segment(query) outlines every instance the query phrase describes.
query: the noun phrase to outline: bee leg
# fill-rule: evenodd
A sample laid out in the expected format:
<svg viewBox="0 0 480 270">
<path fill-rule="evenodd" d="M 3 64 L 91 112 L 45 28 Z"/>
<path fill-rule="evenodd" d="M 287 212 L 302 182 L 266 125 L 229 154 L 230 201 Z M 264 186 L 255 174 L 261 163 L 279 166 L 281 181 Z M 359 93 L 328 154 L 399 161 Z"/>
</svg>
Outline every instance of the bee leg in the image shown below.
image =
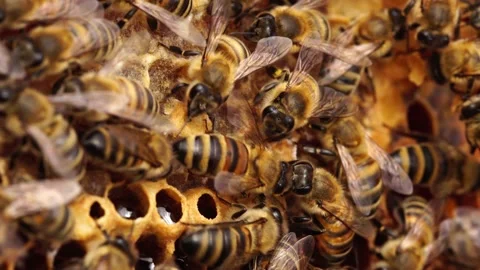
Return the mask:
<svg viewBox="0 0 480 270">
<path fill-rule="evenodd" d="M 202 52 L 191 50 L 184 50 L 177 46 L 171 45 L 170 46 L 159 42 L 160 45 L 171 52 L 182 56 L 187 57 L 197 56 L 202 54 Z"/>
<path fill-rule="evenodd" d="M 135 15 L 138 10 L 138 8 L 136 7 L 134 7 L 131 9 L 125 14 L 123 19 L 118 22 L 117 23 L 118 27 L 121 29 L 125 26 L 128 21 Z"/>
<path fill-rule="evenodd" d="M 326 230 L 317 220 L 312 218 L 311 216 L 306 214 L 307 215 L 299 216 L 293 216 L 289 218 L 290 228 L 291 226 L 292 231 L 297 232 L 299 232 L 312 235 L 318 235 L 324 233 Z"/>
<path fill-rule="evenodd" d="M 312 146 L 302 146 L 302 150 L 308 153 L 316 155 L 319 155 L 332 157 L 336 157 L 337 155 L 335 152 L 330 150 Z"/>
<path fill-rule="evenodd" d="M 207 134 L 214 133 L 214 132 L 216 129 L 216 123 L 215 116 L 211 113 L 207 113 L 207 115 L 211 122 L 211 128 L 212 129 L 208 130 L 208 126 L 206 122 L 205 125 L 206 123 L 206 132 Z"/>
</svg>

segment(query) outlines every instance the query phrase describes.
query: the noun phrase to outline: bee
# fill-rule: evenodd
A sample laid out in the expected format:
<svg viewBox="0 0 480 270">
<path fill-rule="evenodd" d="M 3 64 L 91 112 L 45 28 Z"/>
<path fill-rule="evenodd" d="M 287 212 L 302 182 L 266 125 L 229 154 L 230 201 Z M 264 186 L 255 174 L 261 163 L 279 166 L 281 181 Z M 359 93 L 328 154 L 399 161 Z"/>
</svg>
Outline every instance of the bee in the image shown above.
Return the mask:
<svg viewBox="0 0 480 270">
<path fill-rule="evenodd" d="M 189 63 L 181 80 L 182 82 L 173 87 L 172 92 L 173 93 L 183 90 L 187 101 L 187 117 L 189 120 L 199 115 L 206 113 L 213 120 L 212 114 L 216 111 L 218 107 L 224 103 L 232 92 L 234 86 L 234 82 L 246 76 L 259 68 L 269 65 L 281 58 L 288 53 L 292 44 L 291 40 L 281 37 L 274 37 L 265 39 L 258 43 L 256 49 L 251 55 L 245 44 L 235 37 L 226 35 L 222 35 L 228 22 L 228 1 L 220 0 L 214 0 L 212 8 L 212 15 L 213 19 L 203 56 L 196 56 Z"/>
<path fill-rule="evenodd" d="M 118 26 L 111 22 L 105 19 L 91 17 L 93 18 L 72 19 L 59 21 L 46 26 L 40 26 L 35 28 L 25 35 L 21 35 L 14 38 L 7 45 L 11 55 L 11 67 L 9 67 L 16 79 L 22 79 L 26 76 L 29 78 L 37 78 L 41 76 L 57 74 L 68 68 L 70 64 L 76 63 L 80 65 L 93 61 L 105 60 L 111 58 L 121 45 Z"/>
<path fill-rule="evenodd" d="M 122 236 L 119 235 L 112 239 L 103 229 L 102 232 L 107 240 L 102 244 L 88 252 L 84 259 L 84 265 L 85 269 L 109 269 L 130 270 L 134 268 L 138 257 L 138 253 L 136 249 L 132 247 L 129 241 Z"/>
<path fill-rule="evenodd" d="M 478 255 L 480 251 L 479 236 L 479 227 L 478 221 L 480 217 L 479 211 L 477 209 L 465 207 L 460 207 L 455 210 L 455 215 L 453 218 L 445 220 L 439 225 L 439 235 L 431 247 L 432 253 L 431 257 L 434 257 L 445 251 L 451 261 L 455 263 L 459 266 L 474 269 L 480 265 L 480 261 Z"/>
<path fill-rule="evenodd" d="M 137 128 L 131 125 L 112 125 L 105 124 L 98 125 L 88 131 L 82 136 L 81 143 L 85 150 L 93 160 L 99 163 L 103 166 L 113 171 L 123 173 L 134 176 L 137 179 L 158 179 L 168 174 L 171 170 L 172 153 L 170 143 L 161 135 L 149 130 Z"/>
<path fill-rule="evenodd" d="M 460 17 L 461 22 L 460 26 L 468 25 L 472 27 L 478 32 L 480 29 L 480 4 L 476 1 L 467 0 L 460 0 L 463 4 L 464 8 L 463 6 Z"/>
<path fill-rule="evenodd" d="M 464 121 L 466 126 L 466 137 L 468 142 L 470 146 L 470 151 L 472 155 L 479 146 L 478 140 L 480 139 L 478 134 L 479 134 L 480 123 L 477 119 L 479 115 L 478 113 L 479 111 L 477 106 L 480 105 L 479 101 L 480 95 L 474 95 L 468 99 L 463 102 L 461 109 L 460 120 Z"/>
<path fill-rule="evenodd" d="M 45 95 L 34 89 L 30 88 L 26 88 L 18 92 L 10 88 L 17 94 L 11 94 L 9 103 L 4 110 L 6 116 L 4 125 L 10 135 L 19 138 L 31 137 L 36 144 L 34 149 L 39 148 L 43 157 L 48 176 L 70 178 L 77 180 L 82 179 L 86 171 L 84 160 L 84 150 L 80 145 L 76 131 L 73 128 L 63 116 L 55 112 L 55 108 Z"/>
<path fill-rule="evenodd" d="M 447 46 L 453 37 L 457 25 L 460 17 L 460 8 L 457 0 L 434 0 L 430 1 L 422 0 L 410 0 L 404 8 L 404 13 L 407 19 L 408 29 L 415 29 L 416 39 L 420 42 L 421 46 L 434 49 L 442 48 Z"/>
<path fill-rule="evenodd" d="M 258 111 L 257 115 L 261 116 L 261 128 L 264 136 L 269 140 L 275 141 L 285 138 L 293 131 L 306 125 L 310 119 L 324 116 L 341 117 L 351 114 L 355 108 L 348 98 L 343 95 L 338 95 L 331 88 L 320 87 L 315 78 L 308 74 L 313 67 L 322 62 L 324 51 L 342 60 L 334 60 L 326 67 L 328 71 L 323 74 L 320 85 L 325 85 L 332 82 L 352 66 L 342 59 L 350 58 L 347 62 L 355 64 L 363 60 L 374 48 L 373 44 L 368 44 L 348 50 L 338 49 L 335 45 L 323 43 L 316 39 L 307 39 L 300 51 L 295 68 L 291 73 L 287 71 L 274 74 L 277 78 L 263 86 L 254 99 L 254 104 Z"/>
<path fill-rule="evenodd" d="M 306 38 L 314 38 L 327 43 L 331 37 L 331 32 L 330 25 L 326 17 L 319 11 L 314 9 L 324 5 L 327 1 L 319 0 L 315 1 L 305 0 L 300 0 L 291 6 L 285 6 L 283 5 L 275 7 L 269 11 L 259 13 L 254 21 L 244 34 L 245 38 L 251 41 L 257 42 L 263 38 L 274 36 L 281 36 L 289 38 L 293 41 L 294 45 L 291 49 L 291 53 L 295 53 L 299 51 L 301 46 Z"/>
<path fill-rule="evenodd" d="M 429 254 L 429 248 L 434 241 L 435 220 L 434 207 L 426 202 L 423 198 L 416 196 L 409 196 L 401 204 L 402 215 L 400 220 L 403 221 L 404 233 L 397 238 L 387 241 L 379 250 L 379 254 L 382 259 L 374 269 L 381 269 L 386 266 L 393 269 L 422 269 L 428 260 Z"/>
<path fill-rule="evenodd" d="M 433 53 L 429 60 L 429 68 L 432 78 L 439 84 L 449 83 L 452 91 L 465 97 L 468 97 L 474 94 L 478 91 L 474 84 L 480 69 L 480 61 L 476 61 L 479 57 L 479 45 L 477 41 L 467 40 L 459 40 L 451 43 L 448 47 Z"/>
<path fill-rule="evenodd" d="M 222 224 L 214 225 L 207 225 L 200 228 L 186 231 L 180 238 L 180 246 L 184 253 L 188 255 L 192 260 L 206 266 L 214 268 L 220 268 L 228 266 L 230 268 L 244 264 L 258 255 L 266 255 L 274 251 L 282 236 L 288 232 L 288 222 L 286 222 L 286 214 L 282 208 L 275 204 L 265 204 L 263 203 L 250 209 L 244 209 L 237 212 L 232 215 L 233 221 Z"/>
<path fill-rule="evenodd" d="M 383 184 L 396 192 L 407 195 L 412 193 L 413 189 L 412 181 L 400 166 L 379 146 L 370 138 L 361 124 L 358 120 L 352 117 L 339 118 L 334 120 L 326 118 L 322 119 L 323 123 L 310 125 L 318 130 L 318 134 L 326 149 L 337 155 L 341 163 L 348 184 L 349 194 L 352 198 L 360 212 L 369 218 L 374 217 L 383 192 Z M 305 152 L 313 152 L 309 147 L 303 146 Z"/>
<path fill-rule="evenodd" d="M 478 176 L 480 173 L 480 166 L 477 161 L 461 152 L 455 147 L 444 142 L 428 143 L 415 144 L 410 146 L 402 147 L 390 154 L 393 159 L 399 164 L 412 180 L 413 184 L 427 186 L 436 198 L 444 198 L 452 194 L 465 194 L 471 191 L 479 189 Z"/>
<path fill-rule="evenodd" d="M 31 23 L 37 22 L 54 21 L 52 20 L 71 18 L 82 18 L 82 17 L 93 13 L 98 7 L 98 1 L 92 0 L 81 1 L 79 0 L 41 0 L 31 1 L 23 0 L 19 1 L 5 0 L 0 3 L 0 29 L 19 29 L 24 27 Z"/>
<path fill-rule="evenodd" d="M 54 180 L 37 181 L 17 184 L 2 188 L 0 191 L 0 205 L 2 210 L 2 214 L 0 218 L 0 232 L 2 235 L 2 240 L 0 243 L 0 248 L 3 257 L 10 252 L 14 252 L 14 248 L 18 249 L 21 242 L 15 233 L 17 229 L 29 238 L 44 241 L 51 243 L 61 242 L 69 239 L 73 230 L 75 219 L 68 207 L 67 204 L 79 195 L 81 191 L 81 187 L 77 182 L 65 179 L 58 179 Z"/>
</svg>

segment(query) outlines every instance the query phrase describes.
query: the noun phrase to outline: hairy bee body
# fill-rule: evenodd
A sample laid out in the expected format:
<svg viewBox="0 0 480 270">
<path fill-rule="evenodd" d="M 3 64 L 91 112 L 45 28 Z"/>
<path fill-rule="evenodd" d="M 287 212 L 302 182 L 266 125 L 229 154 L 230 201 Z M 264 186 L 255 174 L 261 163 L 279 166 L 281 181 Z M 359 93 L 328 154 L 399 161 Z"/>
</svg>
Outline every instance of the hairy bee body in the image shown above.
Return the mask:
<svg viewBox="0 0 480 270">
<path fill-rule="evenodd" d="M 181 239 L 181 248 L 191 259 L 202 264 L 216 269 L 221 268 L 237 266 L 247 262 L 255 256 L 260 255 L 265 255 L 273 251 L 283 235 L 288 231 L 287 222 L 284 222 L 285 217 L 285 213 L 278 208 L 274 207 L 264 207 L 262 208 L 247 209 L 245 213 L 241 215 L 239 221 L 217 225 L 210 225 L 198 230 L 184 234 Z"/>
<path fill-rule="evenodd" d="M 23 217 L 18 220 L 19 228 L 25 233 L 41 240 L 48 241 L 63 241 L 68 240 L 72 233 L 75 222 L 75 217 L 67 206 L 63 206 L 54 209 Z"/>
<path fill-rule="evenodd" d="M 420 246 L 425 246 L 432 242 L 435 236 L 434 231 L 430 228 L 434 228 L 435 222 L 434 218 L 434 214 L 429 206 L 427 201 L 423 198 L 418 196 L 410 196 L 405 199 L 401 204 L 401 219 L 403 223 L 403 231 L 408 232 L 416 226 L 423 229 L 422 233 L 415 239 Z M 424 224 L 422 225 L 416 223 L 418 222 Z"/>
<path fill-rule="evenodd" d="M 168 141 L 162 136 L 156 133 L 146 130 L 130 126 L 121 125 L 117 126 L 113 125 L 98 125 L 85 133 L 82 138 L 81 143 L 91 158 L 105 167 L 113 171 L 127 174 L 137 178 L 158 179 L 170 173 L 172 156 L 171 147 Z"/>
<path fill-rule="evenodd" d="M 456 93 L 460 94 L 464 96 L 469 96 L 475 94 L 478 90 L 475 84 L 476 79 L 474 75 L 478 73 L 480 69 L 480 54 L 479 45 L 476 41 L 460 40 L 451 43 L 448 47 L 433 54 L 429 61 L 429 67 L 431 75 L 438 84 L 449 83 L 451 90 Z"/>
<path fill-rule="evenodd" d="M 13 135 L 17 137 L 22 137 L 28 134 L 27 126 L 35 126 L 45 135 L 52 144 L 57 155 L 62 157 L 63 166 L 62 170 L 68 171 L 68 176 L 79 181 L 85 174 L 86 170 L 84 160 L 84 150 L 80 145 L 77 133 L 62 115 L 56 114 L 53 106 L 45 96 L 39 92 L 33 89 L 27 88 L 20 93 L 19 95 L 6 110 L 7 116 L 5 120 L 6 129 Z M 49 176 L 60 176 L 55 173 L 56 169 L 49 165 L 50 161 L 43 152 L 46 165 L 46 171 Z"/>
<path fill-rule="evenodd" d="M 468 142 L 470 146 L 471 154 L 479 147 L 480 143 L 480 118 L 479 120 L 480 115 L 478 112 L 478 106 L 480 106 L 480 95 L 474 95 L 463 102 L 461 109 L 460 120 L 465 121 L 466 131 L 466 137 Z"/>
<path fill-rule="evenodd" d="M 434 196 L 440 198 L 445 197 L 451 194 L 464 194 L 472 190 L 476 190 L 480 187 L 478 181 L 480 173 L 480 167 L 478 163 L 464 154 L 454 147 L 445 143 L 422 143 L 400 148 L 390 154 L 403 168 L 408 174 L 414 184 L 428 186 Z"/>
<path fill-rule="evenodd" d="M 98 247 L 88 252 L 84 259 L 84 267 L 87 269 L 111 269 L 128 270 L 132 269 L 135 265 L 137 258 L 137 252 L 130 245 L 127 240 L 120 236 L 115 237 L 117 238 L 112 239 L 108 239 Z"/>
<path fill-rule="evenodd" d="M 290 38 L 293 42 L 294 45 L 289 52 L 295 53 L 299 51 L 302 43 L 307 38 L 313 38 L 324 41 L 329 41 L 331 36 L 330 24 L 324 15 L 320 12 L 314 9 L 298 8 L 286 6 L 278 6 L 267 12 L 263 12 L 257 15 L 257 17 L 248 31 L 254 34 L 245 37 L 253 41 L 257 41 L 263 38 L 271 36 L 281 36 Z"/>
<path fill-rule="evenodd" d="M 74 62 L 82 65 L 92 61 L 96 61 L 105 60 L 111 58 L 120 46 L 121 42 L 118 36 L 118 27 L 113 23 L 107 20 L 94 18 L 90 19 L 80 19 L 66 20 L 57 22 L 47 26 L 37 27 L 25 36 L 13 40 L 11 45 L 12 49 L 12 60 L 14 65 L 18 65 L 18 69 L 24 69 L 27 75 L 35 77 L 43 75 L 57 74 L 68 68 L 69 64 Z"/>
<path fill-rule="evenodd" d="M 337 79 L 331 83 L 327 85 L 328 87 L 333 88 L 333 89 L 346 95 L 349 95 L 356 90 L 358 86 L 365 71 L 365 67 L 354 65 L 349 69 L 342 75 Z"/>
</svg>

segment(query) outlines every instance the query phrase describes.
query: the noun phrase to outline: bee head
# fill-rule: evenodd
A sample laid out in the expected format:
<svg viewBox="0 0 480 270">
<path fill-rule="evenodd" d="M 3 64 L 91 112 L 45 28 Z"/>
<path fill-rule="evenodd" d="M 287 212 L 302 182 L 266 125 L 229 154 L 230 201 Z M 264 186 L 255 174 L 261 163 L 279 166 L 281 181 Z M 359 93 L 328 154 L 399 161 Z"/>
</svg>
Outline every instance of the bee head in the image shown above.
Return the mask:
<svg viewBox="0 0 480 270">
<path fill-rule="evenodd" d="M 248 30 L 246 35 L 245 33 L 245 38 L 251 41 L 257 42 L 258 41 L 263 38 L 271 37 L 276 35 L 276 24 L 275 19 L 271 14 L 267 13 L 263 13 L 258 16 L 255 20 L 250 28 Z"/>
<path fill-rule="evenodd" d="M 32 39 L 28 37 L 21 37 L 13 41 L 12 46 L 12 61 L 17 64 L 23 67 L 35 67 L 41 65 L 44 59 L 44 55 L 40 49 L 36 45 Z"/>
<path fill-rule="evenodd" d="M 219 107 L 222 102 L 222 98 L 218 93 L 213 93 L 210 87 L 202 83 L 198 83 L 193 86 L 189 92 L 189 101 L 188 114 L 188 118 L 192 118 L 199 115 L 203 113 L 207 113 L 209 114 Z"/>
<path fill-rule="evenodd" d="M 231 1 L 231 17 L 237 17 L 242 13 L 243 9 L 243 5 L 240 0 L 235 0 Z"/>
<path fill-rule="evenodd" d="M 300 195 L 305 195 L 311 192 L 312 188 L 313 176 L 313 171 L 314 171 L 313 167 L 309 162 L 305 161 L 295 161 L 291 164 L 292 170 L 292 189 L 295 194 Z"/>
<path fill-rule="evenodd" d="M 478 114 L 480 113 L 480 102 L 475 102 L 471 103 L 462 107 L 460 116 L 460 120 L 466 120 L 472 118 Z"/>
<path fill-rule="evenodd" d="M 264 132 L 268 139 L 273 140 L 278 140 L 287 136 L 289 132 L 293 129 L 294 125 L 294 118 L 282 112 L 272 105 L 270 105 L 263 110 L 262 114 L 263 128 Z"/>
<path fill-rule="evenodd" d="M 444 34 L 438 33 L 436 33 L 430 30 L 424 30 L 420 31 L 417 35 L 418 40 L 423 46 L 434 49 L 443 48 L 447 46 L 449 44 L 450 40 L 449 36 Z"/>
</svg>

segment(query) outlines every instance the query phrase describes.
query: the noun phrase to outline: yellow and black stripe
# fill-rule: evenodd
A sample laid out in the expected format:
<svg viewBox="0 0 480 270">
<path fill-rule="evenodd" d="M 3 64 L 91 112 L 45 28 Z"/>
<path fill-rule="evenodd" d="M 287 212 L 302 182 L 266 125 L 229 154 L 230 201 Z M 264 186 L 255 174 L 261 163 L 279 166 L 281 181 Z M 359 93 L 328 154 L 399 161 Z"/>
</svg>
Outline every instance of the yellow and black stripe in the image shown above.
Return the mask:
<svg viewBox="0 0 480 270">
<path fill-rule="evenodd" d="M 242 41 L 235 37 L 227 35 L 223 35 L 219 37 L 217 46 L 214 52 L 221 54 L 226 58 L 232 62 L 232 64 L 238 65 L 241 61 L 245 59 L 250 55 L 250 51 Z"/>
<path fill-rule="evenodd" d="M 353 241 L 355 234 L 352 230 L 341 221 L 334 216 L 322 215 L 316 215 L 312 218 L 316 218 L 319 223 L 325 228 L 325 232 L 317 236 L 316 237 L 317 246 L 321 255 L 328 261 L 329 265 L 338 265 L 342 263 L 351 250 L 353 246 Z"/>
<path fill-rule="evenodd" d="M 194 173 L 201 175 L 215 175 L 222 171 L 229 172 L 240 175 L 246 174 L 249 163 L 249 149 L 246 144 L 229 137 L 218 134 L 212 135 L 202 134 L 204 135 L 191 136 L 181 139 L 173 144 L 173 150 L 178 160 Z"/>
<path fill-rule="evenodd" d="M 433 241 L 434 235 L 432 230 L 435 224 L 434 214 L 432 210 L 429 206 L 427 202 L 424 198 L 417 196 L 410 196 L 403 201 L 401 206 L 403 214 L 402 222 L 404 223 L 404 227 L 406 232 L 410 231 L 414 226 L 419 226 L 416 228 L 422 228 L 424 233 L 419 233 L 419 236 L 417 240 L 420 246 L 425 246 Z M 417 224 L 418 221 L 424 224 Z"/>
<path fill-rule="evenodd" d="M 191 13 L 193 6 L 193 0 L 151 0 L 149 1 L 153 3 L 163 7 L 165 9 L 178 16 L 182 17 L 186 17 Z"/>
<path fill-rule="evenodd" d="M 75 221 L 74 217 L 67 206 L 63 206 L 51 210 L 23 217 L 19 219 L 18 223 L 22 232 L 33 236 L 38 239 L 49 241 L 55 240 L 56 241 L 64 241 L 68 239 L 72 233 Z"/>
<path fill-rule="evenodd" d="M 328 85 L 328 87 L 333 88 L 333 89 L 346 95 L 350 95 L 352 92 L 356 90 L 360 82 L 362 76 L 364 72 L 365 68 L 361 66 L 354 65 L 349 69 L 341 76 L 337 79 Z M 319 75 L 322 76 L 322 74 Z"/>
<path fill-rule="evenodd" d="M 372 203 L 360 205 L 357 205 L 357 208 L 363 213 L 369 213 L 367 218 L 372 218 L 375 216 L 381 197 L 383 193 L 382 172 L 380 169 L 378 162 L 367 156 L 362 157 L 364 158 L 355 157 L 360 175 L 359 181 L 361 186 L 369 190 L 358 195 L 364 198 L 369 196 L 369 200 L 358 200 L 361 202 L 366 202 L 370 201 Z"/>
</svg>

